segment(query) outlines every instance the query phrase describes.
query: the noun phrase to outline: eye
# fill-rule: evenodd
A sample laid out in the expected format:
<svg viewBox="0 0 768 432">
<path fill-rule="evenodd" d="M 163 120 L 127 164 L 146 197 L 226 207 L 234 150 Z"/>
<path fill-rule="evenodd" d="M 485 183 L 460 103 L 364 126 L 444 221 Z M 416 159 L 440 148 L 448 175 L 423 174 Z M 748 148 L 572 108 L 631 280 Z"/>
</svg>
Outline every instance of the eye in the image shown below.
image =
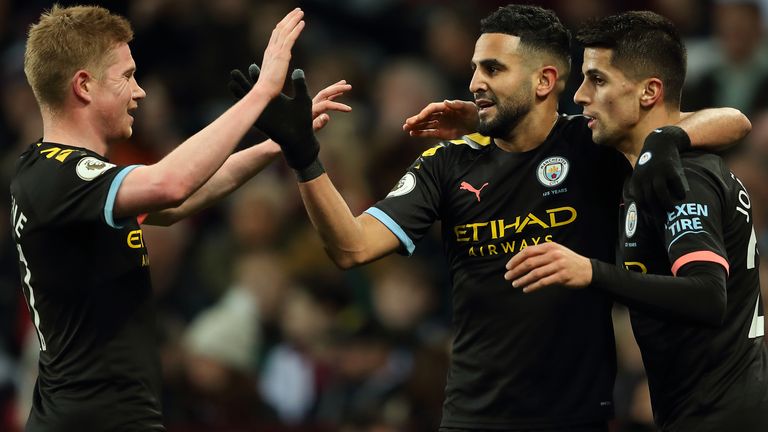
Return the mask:
<svg viewBox="0 0 768 432">
<path fill-rule="evenodd" d="M 598 86 L 601 86 L 606 83 L 605 82 L 600 76 L 592 76 L 591 79 L 594 84 Z"/>
</svg>

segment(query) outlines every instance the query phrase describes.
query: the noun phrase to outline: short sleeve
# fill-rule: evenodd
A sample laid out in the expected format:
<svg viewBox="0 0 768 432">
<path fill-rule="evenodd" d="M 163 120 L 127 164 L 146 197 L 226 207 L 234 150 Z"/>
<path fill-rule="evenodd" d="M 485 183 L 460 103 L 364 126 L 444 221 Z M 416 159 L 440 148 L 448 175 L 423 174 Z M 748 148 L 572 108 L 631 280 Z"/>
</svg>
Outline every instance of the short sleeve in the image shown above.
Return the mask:
<svg viewBox="0 0 768 432">
<path fill-rule="evenodd" d="M 696 169 L 686 169 L 686 174 L 690 187 L 685 199 L 676 203 L 673 210 L 666 213 L 664 223 L 665 245 L 667 249 L 672 273 L 676 275 L 680 268 L 691 262 L 712 262 L 722 265 L 728 273 L 729 263 L 724 240 L 722 224 L 725 192 L 721 183 L 707 173 Z"/>
<path fill-rule="evenodd" d="M 85 154 L 85 157 L 71 158 L 60 164 L 53 164 L 45 171 L 45 175 L 34 187 L 33 195 L 37 214 L 52 225 L 62 225 L 76 223 L 103 223 L 113 228 L 121 228 L 121 222 L 114 220 L 113 211 L 117 193 L 127 174 L 138 166 L 117 166 L 99 158 Z"/>
<path fill-rule="evenodd" d="M 388 195 L 365 212 L 380 221 L 400 240 L 402 247 L 402 253 L 412 254 L 415 249 L 415 243 L 421 239 L 428 229 L 439 217 L 439 211 L 441 200 L 441 190 L 439 178 L 440 165 L 445 157 L 446 148 L 441 144 L 424 152 L 408 169 Z"/>
</svg>

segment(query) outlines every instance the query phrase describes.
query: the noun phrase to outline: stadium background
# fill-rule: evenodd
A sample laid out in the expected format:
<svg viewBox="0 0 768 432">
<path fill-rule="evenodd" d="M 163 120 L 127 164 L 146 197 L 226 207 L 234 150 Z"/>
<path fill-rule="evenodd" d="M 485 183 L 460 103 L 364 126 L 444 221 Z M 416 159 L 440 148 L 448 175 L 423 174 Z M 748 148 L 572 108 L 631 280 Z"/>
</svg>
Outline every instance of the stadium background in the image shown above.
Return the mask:
<svg viewBox="0 0 768 432">
<path fill-rule="evenodd" d="M 303 211 L 292 174 L 280 159 L 220 205 L 171 228 L 143 227 L 151 261 L 163 342 L 164 400 L 168 431 L 314 431 L 381 432 L 437 430 L 450 342 L 450 287 L 443 261 L 437 228 L 422 242 L 413 258 L 390 257 L 356 270 L 339 272 L 326 256 Z M 233 0 L 134 0 L 94 2 L 129 17 L 137 34 L 131 48 L 138 65 L 137 79 L 149 96 L 140 104 L 132 140 L 115 148 L 111 158 L 118 163 L 153 163 L 233 103 L 226 89 L 229 69 L 258 61 L 274 23 L 295 5 L 305 9 L 307 26 L 294 51 L 293 66 L 305 69 L 312 92 L 343 78 L 353 84 L 353 91 L 342 99 L 355 109 L 351 114 L 333 115 L 331 123 L 318 135 L 328 173 L 356 214 L 387 193 L 410 162 L 433 141 L 410 138 L 400 130 L 404 120 L 429 102 L 446 98 L 469 98 L 470 61 L 480 19 L 506 1 L 351 0 L 263 1 Z M 768 15 L 768 1 L 700 0 L 553 0 L 534 3 L 553 8 L 572 30 L 584 19 L 632 9 L 652 9 L 673 19 L 685 37 L 689 52 L 689 74 L 683 99 L 684 109 L 723 105 L 740 108 L 754 122 L 752 135 L 726 154 L 730 165 L 749 187 L 761 250 L 768 250 L 768 114 L 768 52 L 763 34 Z M 8 200 L 0 200 L 0 431 L 16 431 L 28 412 L 37 350 L 19 285 L 17 258 L 10 236 Z M 17 154 L 42 135 L 39 113 L 22 71 L 25 32 L 51 2 L 35 0 L 0 0 L 0 183 L 6 191 Z M 624 310 L 615 308 L 620 371 L 616 388 L 617 419 L 613 431 L 653 430 L 641 361 Z M 581 112 L 571 101 L 575 83 L 561 102 L 561 112 Z M 764 294 L 768 267 L 762 258 Z M 258 142 L 255 134 L 244 142 Z"/>
</svg>

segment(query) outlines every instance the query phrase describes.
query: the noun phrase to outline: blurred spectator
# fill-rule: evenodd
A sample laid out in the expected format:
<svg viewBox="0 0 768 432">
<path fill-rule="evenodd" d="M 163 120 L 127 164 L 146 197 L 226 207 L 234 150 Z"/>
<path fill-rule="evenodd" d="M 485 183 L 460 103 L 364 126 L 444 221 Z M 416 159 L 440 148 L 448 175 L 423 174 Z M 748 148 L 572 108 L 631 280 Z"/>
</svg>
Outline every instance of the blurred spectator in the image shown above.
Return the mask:
<svg viewBox="0 0 768 432">
<path fill-rule="evenodd" d="M 768 59 L 762 46 L 763 40 L 763 27 L 760 14 L 762 9 L 756 0 L 716 0 L 713 17 L 717 46 L 721 57 L 694 82 L 688 82 L 683 94 L 682 102 L 684 111 L 691 111 L 712 106 L 729 106 L 739 109 L 749 116 L 768 106 Z"/>
<path fill-rule="evenodd" d="M 287 296 L 280 317 L 280 326 L 285 340 L 272 348 L 267 354 L 263 366 L 259 389 L 263 397 L 277 412 L 281 420 L 287 424 L 298 424 L 308 421 L 324 388 L 327 372 L 327 366 L 323 359 L 324 346 L 336 314 L 341 307 L 340 300 L 326 287 L 315 285 L 314 288 L 293 288 Z"/>
<path fill-rule="evenodd" d="M 441 414 L 450 343 L 450 275 L 445 273 L 437 225 L 421 243 L 414 258 L 391 257 L 360 269 L 342 272 L 328 259 L 301 205 L 291 173 L 280 160 L 234 196 L 175 230 L 144 230 L 152 246 L 149 251 L 164 337 L 163 359 L 168 431 L 193 432 L 206 430 L 387 432 L 436 431 Z M 139 68 L 136 76 L 148 95 L 138 108 L 132 142 L 117 146 L 110 157 L 121 163 L 152 163 L 233 103 L 225 88 L 229 70 L 257 62 L 275 21 L 297 4 L 307 12 L 307 27 L 295 50 L 291 67 L 305 68 L 310 91 L 346 78 L 354 88 L 344 99 L 355 111 L 333 116 L 330 124 L 318 134 L 323 162 L 355 215 L 363 211 L 394 187 L 404 168 L 435 142 L 409 138 L 401 129 L 402 122 L 428 102 L 449 98 L 469 98 L 470 59 L 480 18 L 508 1 L 303 0 L 299 1 L 104 0 L 95 2 L 130 17 L 136 32 L 133 48 Z M 532 2 L 553 8 L 573 30 L 584 20 L 628 9 L 653 9 L 672 18 L 687 38 L 689 50 L 689 84 L 683 97 L 687 108 L 720 105 L 733 105 L 752 115 L 753 133 L 728 162 L 750 191 L 760 251 L 768 251 L 768 115 L 759 109 L 768 105 L 768 65 L 762 40 L 767 0 L 544 0 Z M 19 152 L 42 135 L 40 115 L 22 69 L 26 28 L 52 2 L 39 0 L 0 1 L 0 184 L 5 186 Z M 0 210 L 0 431 L 17 432 L 2 418 L 4 409 L 18 412 L 16 427 L 26 421 L 38 350 L 34 333 L 27 344 L 23 328 L 30 325 L 21 296 L 15 247 L 8 236 L 8 201 Z M 642 362 L 622 311 L 616 313 L 619 374 L 616 387 L 617 431 L 648 431 L 650 409 Z M 559 108 L 564 113 L 580 113 L 571 96 L 580 81 L 581 48 L 575 47 L 572 74 Z M 764 298 L 768 300 L 768 264 L 762 256 Z M 255 132 L 244 144 L 258 143 Z M 292 286 L 301 279 L 304 289 Z"/>
</svg>

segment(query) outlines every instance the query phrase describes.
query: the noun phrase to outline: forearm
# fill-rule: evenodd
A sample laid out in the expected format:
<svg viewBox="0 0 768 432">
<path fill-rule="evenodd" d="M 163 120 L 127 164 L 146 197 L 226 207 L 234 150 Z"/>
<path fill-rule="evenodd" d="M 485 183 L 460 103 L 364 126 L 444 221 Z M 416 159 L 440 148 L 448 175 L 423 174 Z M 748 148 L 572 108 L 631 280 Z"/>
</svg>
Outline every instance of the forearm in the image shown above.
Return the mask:
<svg viewBox="0 0 768 432">
<path fill-rule="evenodd" d="M 318 177 L 307 182 L 299 183 L 299 190 L 310 220 L 321 238 L 328 254 L 333 261 L 341 268 L 349 268 L 369 261 L 375 257 L 366 256 L 367 246 L 364 227 L 359 217 L 355 217 L 326 174 L 322 174 Z"/>
<path fill-rule="evenodd" d="M 150 214 L 145 220 L 145 224 L 167 226 L 214 204 L 249 180 L 257 174 L 280 154 L 280 148 L 274 141 L 268 140 L 259 144 L 238 152 L 231 155 L 209 180 L 201 187 L 180 206 Z"/>
<path fill-rule="evenodd" d="M 751 124 L 747 117 L 737 109 L 727 108 L 714 108 L 701 110 L 693 113 L 681 113 L 680 121 L 676 126 L 682 128 L 689 136 L 693 147 L 701 148 L 711 151 L 724 149 L 746 136 L 751 130 Z"/>
<path fill-rule="evenodd" d="M 257 88 L 250 92 L 210 124 L 187 140 L 156 164 L 156 168 L 173 174 L 174 182 L 182 187 L 189 196 L 211 178 L 227 159 L 245 134 L 252 126 L 270 100 L 269 96 L 261 92 Z"/>
<path fill-rule="evenodd" d="M 724 316 L 727 302 L 725 273 L 720 265 L 711 263 L 691 263 L 680 270 L 678 277 L 646 274 L 632 272 L 606 263 L 593 259 L 591 261 L 593 274 L 591 286 L 611 294 L 620 302 L 641 311 L 677 321 L 684 321 L 713 326 L 721 325 Z"/>
</svg>

